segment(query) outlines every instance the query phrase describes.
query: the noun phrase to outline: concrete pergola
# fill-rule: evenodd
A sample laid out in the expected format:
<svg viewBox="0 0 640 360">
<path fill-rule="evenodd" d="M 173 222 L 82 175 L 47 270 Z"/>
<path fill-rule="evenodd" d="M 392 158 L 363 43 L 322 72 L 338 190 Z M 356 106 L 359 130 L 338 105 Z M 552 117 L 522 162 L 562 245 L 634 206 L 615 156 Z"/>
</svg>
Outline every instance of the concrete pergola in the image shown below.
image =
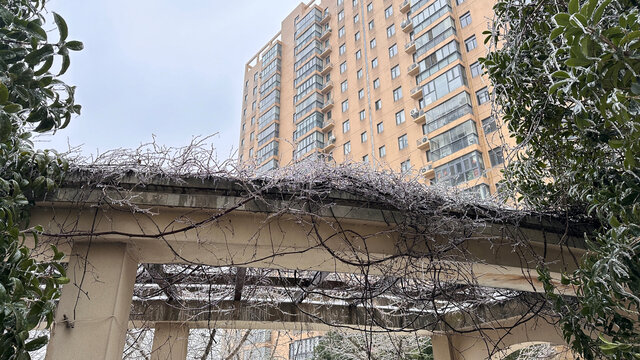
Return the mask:
<svg viewBox="0 0 640 360">
<path fill-rule="evenodd" d="M 205 312 L 193 313 L 168 307 L 166 301 L 137 302 L 134 298 L 134 287 L 139 264 L 196 264 L 234 268 L 234 297 L 217 303 L 216 328 L 264 328 L 300 330 L 331 330 L 330 323 L 366 327 L 372 312 L 354 306 L 309 301 L 299 298 L 273 305 L 256 305 L 243 298 L 243 287 L 252 282 L 246 275 L 246 268 L 282 269 L 314 272 L 303 286 L 331 288 L 340 285 L 336 282 L 324 282 L 328 273 L 360 273 L 358 267 L 335 259 L 333 251 L 345 250 L 342 242 L 328 242 L 322 247 L 310 243 L 310 225 L 300 220 L 295 211 L 295 195 L 283 189 L 271 189 L 256 199 L 240 181 L 224 178 L 186 178 L 175 180 L 159 177 L 144 181 L 132 174 L 119 179 L 117 186 L 87 186 L 86 176 L 81 173 L 69 177 L 63 187 L 33 209 L 31 223 L 43 225 L 50 242 L 55 242 L 68 256 L 68 275 L 72 282 L 64 286 L 57 309 L 46 359 L 84 359 L 88 353 L 92 359 L 121 359 L 127 330 L 143 321 L 155 327 L 153 359 L 185 359 L 189 328 L 207 327 L 212 315 Z M 460 265 L 472 273 L 477 286 L 534 293 L 543 291 L 535 267 L 541 259 L 548 265 L 561 292 L 572 296 L 572 289 L 559 285 L 560 272 L 574 269 L 584 250 L 582 235 L 586 228 L 579 224 L 567 224 L 548 215 L 519 216 L 517 222 L 484 220 L 484 224 L 464 246 L 465 255 L 460 254 Z M 377 321 L 391 328 L 414 326 L 416 331 L 432 336 L 435 359 L 442 360 L 487 358 L 491 352 L 483 341 L 489 339 L 503 347 L 534 341 L 564 344 L 563 339 L 548 318 L 529 322 L 513 327 L 527 310 L 517 303 L 497 303 L 474 310 L 487 320 L 483 332 L 474 332 L 475 320 L 452 312 L 445 327 L 429 314 L 411 314 L 395 317 L 380 313 Z M 333 191 L 322 202 L 331 205 L 317 209 L 301 209 L 327 221 L 313 225 L 319 236 L 334 234 L 337 221 L 341 229 L 365 235 L 368 255 L 382 257 L 397 253 L 401 237 L 394 229 L 394 219 L 402 216 L 398 211 L 346 192 Z M 514 253 L 514 238 L 526 239 L 526 252 Z M 133 212 L 126 206 L 117 206 L 122 199 L 150 212 Z M 441 278 L 453 283 L 458 281 L 458 274 L 443 271 Z M 459 216 L 470 216 L 468 209 L 462 209 Z M 292 211 L 280 212 L 274 210 L 294 207 Z M 444 245 L 448 239 L 434 239 Z M 392 266 L 403 266 L 402 260 Z M 284 282 L 296 280 L 273 279 Z"/>
</svg>

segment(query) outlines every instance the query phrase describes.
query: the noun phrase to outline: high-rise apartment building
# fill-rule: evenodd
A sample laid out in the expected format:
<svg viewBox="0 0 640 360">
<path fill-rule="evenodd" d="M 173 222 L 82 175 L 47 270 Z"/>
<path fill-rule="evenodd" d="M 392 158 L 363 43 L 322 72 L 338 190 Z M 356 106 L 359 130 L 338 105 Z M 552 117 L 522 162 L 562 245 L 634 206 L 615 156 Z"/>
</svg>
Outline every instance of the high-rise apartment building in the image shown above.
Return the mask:
<svg viewBox="0 0 640 360">
<path fill-rule="evenodd" d="M 320 0 L 298 6 L 282 23 L 281 31 L 246 64 L 240 143 L 240 160 L 254 159 L 262 171 L 314 156 L 329 156 L 338 161 L 365 161 L 378 168 L 418 172 L 428 182 L 468 188 L 484 196 L 494 191 L 503 159 L 499 130 L 491 114 L 489 91 L 478 58 L 486 54 L 482 36 L 492 15 L 492 0 Z"/>
</svg>

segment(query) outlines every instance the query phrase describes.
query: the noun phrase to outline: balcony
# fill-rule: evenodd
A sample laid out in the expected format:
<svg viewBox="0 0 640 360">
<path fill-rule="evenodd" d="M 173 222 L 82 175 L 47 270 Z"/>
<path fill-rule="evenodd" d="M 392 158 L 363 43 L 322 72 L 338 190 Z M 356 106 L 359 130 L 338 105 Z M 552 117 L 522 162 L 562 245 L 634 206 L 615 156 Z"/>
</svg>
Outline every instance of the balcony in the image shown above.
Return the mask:
<svg viewBox="0 0 640 360">
<path fill-rule="evenodd" d="M 410 4 L 411 3 L 407 0 L 405 0 L 400 6 L 400 12 L 403 13 L 408 13 L 411 7 Z"/>
<path fill-rule="evenodd" d="M 324 94 L 328 93 L 333 87 L 333 82 L 331 81 L 327 81 L 329 82 L 325 83 L 321 90 L 321 93 Z"/>
<path fill-rule="evenodd" d="M 320 54 L 320 57 L 323 58 L 327 57 L 331 52 L 331 46 L 328 46 L 324 48 Z"/>
<path fill-rule="evenodd" d="M 325 103 L 321 110 L 326 113 L 328 111 L 332 109 L 334 105 L 334 101 L 332 99 L 325 102 Z"/>
<path fill-rule="evenodd" d="M 401 27 L 404 32 L 407 33 L 411 32 L 413 29 L 413 24 L 411 20 L 407 18 L 401 23 Z"/>
<path fill-rule="evenodd" d="M 419 86 L 411 90 L 411 97 L 416 100 L 417 100 L 423 97 L 423 87 L 421 86 Z"/>
<path fill-rule="evenodd" d="M 335 123 L 333 120 L 326 120 L 323 122 L 322 131 L 323 132 L 327 132 L 331 131 L 334 127 Z"/>
<path fill-rule="evenodd" d="M 323 17 L 320 21 L 320 24 L 324 25 L 325 24 L 329 21 L 331 17 L 331 13 L 327 12 L 326 11 Z"/>
<path fill-rule="evenodd" d="M 420 169 L 420 174 L 426 178 L 429 179 L 433 179 L 435 176 L 435 172 L 431 164 L 425 166 Z"/>
<path fill-rule="evenodd" d="M 430 142 L 427 136 L 426 135 L 421 138 L 417 140 L 417 145 L 418 149 L 425 151 L 431 150 L 430 149 Z"/>
<path fill-rule="evenodd" d="M 413 121 L 417 124 L 425 123 L 426 121 L 426 115 L 424 111 L 425 110 L 412 109 L 414 110 L 411 110 L 410 114 L 413 119 Z"/>
<path fill-rule="evenodd" d="M 324 76 L 328 74 L 333 68 L 333 67 L 332 63 L 328 63 L 324 65 L 324 67 L 320 73 Z"/>
<path fill-rule="evenodd" d="M 412 63 L 408 68 L 408 70 L 407 71 L 410 76 L 414 76 L 418 74 L 419 72 L 419 67 L 417 63 Z"/>
<path fill-rule="evenodd" d="M 328 139 L 328 140 L 323 150 L 326 154 L 335 148 L 336 138 L 332 136 Z"/>
<path fill-rule="evenodd" d="M 415 41 L 408 42 L 410 43 L 405 44 L 405 52 L 410 55 L 411 55 L 416 52 L 417 49 Z"/>
<path fill-rule="evenodd" d="M 332 31 L 331 27 L 328 27 L 322 34 L 320 37 L 320 40 L 323 41 L 327 39 L 330 35 Z"/>
</svg>

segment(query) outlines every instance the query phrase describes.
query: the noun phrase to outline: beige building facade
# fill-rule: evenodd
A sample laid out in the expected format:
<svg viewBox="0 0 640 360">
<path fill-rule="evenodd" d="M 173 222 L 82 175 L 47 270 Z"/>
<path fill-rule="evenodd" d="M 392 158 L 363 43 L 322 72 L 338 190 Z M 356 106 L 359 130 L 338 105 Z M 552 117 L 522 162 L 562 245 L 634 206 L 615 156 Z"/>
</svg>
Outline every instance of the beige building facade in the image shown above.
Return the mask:
<svg viewBox="0 0 640 360">
<path fill-rule="evenodd" d="M 504 157 L 502 145 L 504 137 L 491 114 L 488 83 L 477 60 L 486 54 L 483 34 L 492 15 L 492 1 L 445 0 L 322 0 L 300 5 L 282 21 L 282 30 L 246 64 L 241 122 L 240 157 L 241 161 L 255 161 L 260 170 L 265 171 L 314 156 L 325 156 L 338 161 L 364 161 L 377 168 L 420 174 L 427 182 L 468 188 L 483 196 L 495 192 Z"/>
</svg>

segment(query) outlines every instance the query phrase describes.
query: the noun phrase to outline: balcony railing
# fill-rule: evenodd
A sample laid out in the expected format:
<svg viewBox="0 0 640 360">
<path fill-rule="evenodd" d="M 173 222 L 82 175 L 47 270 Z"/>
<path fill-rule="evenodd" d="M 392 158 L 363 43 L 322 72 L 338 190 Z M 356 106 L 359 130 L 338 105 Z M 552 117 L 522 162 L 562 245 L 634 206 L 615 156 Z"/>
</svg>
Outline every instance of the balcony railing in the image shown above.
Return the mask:
<svg viewBox="0 0 640 360">
<path fill-rule="evenodd" d="M 400 6 L 400 11 L 403 13 L 408 13 L 411 7 L 410 4 L 411 3 L 407 0 L 406 0 L 402 2 Z"/>
</svg>

